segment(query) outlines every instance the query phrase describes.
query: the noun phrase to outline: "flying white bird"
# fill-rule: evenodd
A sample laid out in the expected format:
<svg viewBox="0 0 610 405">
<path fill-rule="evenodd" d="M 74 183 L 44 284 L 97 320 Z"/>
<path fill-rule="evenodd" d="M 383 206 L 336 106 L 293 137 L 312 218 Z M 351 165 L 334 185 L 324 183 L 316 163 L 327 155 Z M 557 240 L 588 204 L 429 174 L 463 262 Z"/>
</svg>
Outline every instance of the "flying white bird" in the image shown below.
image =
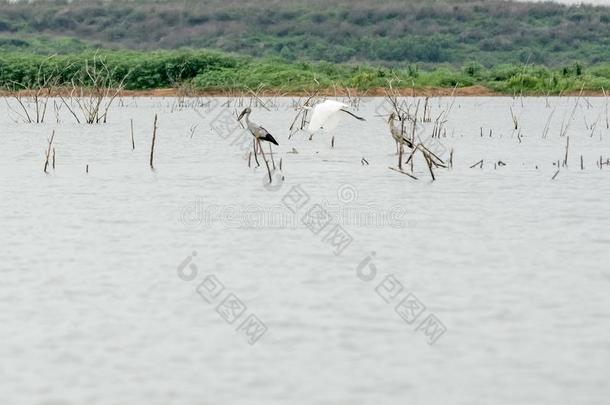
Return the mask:
<svg viewBox="0 0 610 405">
<path fill-rule="evenodd" d="M 346 109 L 350 107 L 347 104 L 333 100 L 327 100 L 318 104 L 311 108 L 312 112 L 311 119 L 307 128 L 312 134 L 320 130 L 331 131 L 336 128 L 344 116 L 345 113 L 361 121 L 367 121 L 363 118 L 355 115 Z"/>
</svg>

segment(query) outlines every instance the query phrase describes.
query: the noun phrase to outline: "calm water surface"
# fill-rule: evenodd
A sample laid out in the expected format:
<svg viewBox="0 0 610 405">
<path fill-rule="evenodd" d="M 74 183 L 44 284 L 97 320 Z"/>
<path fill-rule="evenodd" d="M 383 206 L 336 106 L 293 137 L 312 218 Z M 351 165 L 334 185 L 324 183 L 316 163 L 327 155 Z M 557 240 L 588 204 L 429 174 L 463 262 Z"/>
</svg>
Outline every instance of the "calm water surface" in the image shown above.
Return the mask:
<svg viewBox="0 0 610 405">
<path fill-rule="evenodd" d="M 380 99 L 364 99 L 357 113 L 367 118 L 366 123 L 347 118 L 335 132 L 335 149 L 326 133 L 309 140 L 301 132 L 287 139 L 294 114 L 290 99 L 274 99 L 269 110 L 254 108 L 252 119 L 263 124 L 279 141 L 274 160 L 283 167 L 271 186 L 265 185 L 265 168 L 250 169 L 244 154 L 251 146 L 232 121 L 235 107 L 220 107 L 222 100 L 189 100 L 181 107 L 175 99 L 124 99 L 111 109 L 107 125 L 77 124 L 65 108 L 48 107 L 46 124 L 23 124 L 3 99 L 0 105 L 0 325 L 0 402 L 7 404 L 385 404 L 409 401 L 424 404 L 607 404 L 610 391 L 607 380 L 610 363 L 610 211 L 610 166 L 596 167 L 599 157 L 610 158 L 610 132 L 605 123 L 607 104 L 601 97 L 580 101 L 570 98 L 457 98 L 449 114 L 444 137 L 426 142 L 446 159 L 453 148 L 454 170 L 437 169 L 433 183 L 419 156 L 415 162 L 416 181 L 388 169 L 397 161 Z M 239 325 L 254 314 L 268 329 L 253 346 Z M 352 242 L 336 256 L 328 235 L 339 224 Z M 56 170 L 42 173 L 47 140 L 55 129 Z M 322 207 L 331 219 L 323 230 L 320 220 L 309 229 L 300 219 Z M 419 300 L 408 323 L 394 310 L 406 296 Z M 154 173 L 148 166 L 153 115 L 159 116 Z M 218 289 L 208 303 L 196 290 L 205 279 Z M 221 303 L 232 293 L 243 304 L 228 315 Z M 557 169 L 556 162 L 565 158 L 566 138 L 559 135 L 564 127 L 570 139 L 568 166 Z M 448 99 L 433 99 L 432 119 L 452 102 Z M 427 320 L 442 323 L 436 333 L 421 326 Z M 188 275 L 197 267 L 192 282 L 178 278 L 178 266 Z M 433 124 L 424 124 L 419 135 L 427 139 Z M 135 151 L 131 149 L 130 118 L 134 123 Z M 510 107 L 518 118 L 519 130 L 514 131 Z M 483 168 L 470 166 L 483 159 Z"/>
</svg>

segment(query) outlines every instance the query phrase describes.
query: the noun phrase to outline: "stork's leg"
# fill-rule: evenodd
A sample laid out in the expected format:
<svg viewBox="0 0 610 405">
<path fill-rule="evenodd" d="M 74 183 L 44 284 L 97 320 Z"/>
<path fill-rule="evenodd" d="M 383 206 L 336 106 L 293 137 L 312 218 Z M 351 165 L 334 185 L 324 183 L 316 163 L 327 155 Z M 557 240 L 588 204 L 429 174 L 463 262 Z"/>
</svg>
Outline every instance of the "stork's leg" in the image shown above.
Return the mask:
<svg viewBox="0 0 610 405">
<path fill-rule="evenodd" d="M 255 138 L 253 138 L 253 143 L 254 155 L 256 163 L 257 163 L 257 167 L 260 167 L 260 164 L 257 157 L 257 139 Z"/>
<path fill-rule="evenodd" d="M 273 165 L 273 169 L 276 170 L 276 166 L 274 160 L 271 144 L 270 142 L 269 145 L 269 151 L 271 158 L 272 163 Z"/>
<path fill-rule="evenodd" d="M 334 141 L 335 137 L 333 136 L 331 139 L 331 148 L 334 148 Z"/>
<path fill-rule="evenodd" d="M 411 167 L 411 171 L 413 174 L 414 168 L 414 159 L 412 155 L 410 163 Z M 416 150 L 415 148 L 414 151 Z"/>
<path fill-rule="evenodd" d="M 403 152 L 403 148 L 401 143 L 399 147 L 398 165 L 399 168 L 402 172 L 402 168 Z"/>
<path fill-rule="evenodd" d="M 399 142 L 397 141 L 395 141 L 396 147 L 396 153 L 398 156 L 399 152 Z"/>
<path fill-rule="evenodd" d="M 259 140 L 257 140 L 261 152 L 267 168 L 269 178 L 271 184 L 272 182 L 272 180 L 270 168 L 263 149 L 261 145 Z"/>
</svg>

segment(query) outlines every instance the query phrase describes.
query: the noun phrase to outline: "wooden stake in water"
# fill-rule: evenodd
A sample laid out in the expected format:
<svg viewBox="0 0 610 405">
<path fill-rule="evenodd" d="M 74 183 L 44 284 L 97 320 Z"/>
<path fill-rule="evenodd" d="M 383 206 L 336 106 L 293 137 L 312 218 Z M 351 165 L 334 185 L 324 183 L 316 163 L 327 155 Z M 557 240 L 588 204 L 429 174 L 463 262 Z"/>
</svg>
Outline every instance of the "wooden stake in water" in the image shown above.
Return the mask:
<svg viewBox="0 0 610 405">
<path fill-rule="evenodd" d="M 569 148 L 569 136 L 567 136 L 567 141 L 566 145 L 565 154 L 563 165 L 565 167 L 567 167 Z"/>
<path fill-rule="evenodd" d="M 435 181 L 435 176 L 433 172 L 432 166 L 432 162 L 430 157 L 425 153 L 424 152 L 424 157 L 428 166 L 432 179 L 432 181 Z"/>
<path fill-rule="evenodd" d="M 55 170 L 56 156 L 55 148 L 53 146 L 52 166 L 53 170 Z"/>
<path fill-rule="evenodd" d="M 54 138 L 55 132 L 53 129 L 52 135 L 50 139 L 48 144 L 48 148 L 46 154 L 46 158 L 43 171 L 45 172 L 43 173 L 48 173 L 47 171 L 49 163 L 49 161 L 52 145 Z"/>
<path fill-rule="evenodd" d="M 559 168 L 557 171 L 553 176 L 551 180 L 555 180 L 555 179 L 559 173 L 560 172 Z"/>
<path fill-rule="evenodd" d="M 130 119 L 131 127 L 131 136 L 132 146 L 132 150 L 135 150 L 135 142 L 134 138 L 133 123 L 133 119 Z"/>
<path fill-rule="evenodd" d="M 480 166 L 481 170 L 483 167 L 483 159 L 479 161 L 471 166 L 469 167 L 472 168 L 473 168 L 477 166 Z"/>
<path fill-rule="evenodd" d="M 413 175 L 398 169 L 393 167 L 389 167 L 389 169 L 403 174 L 415 180 L 417 180 L 417 177 L 413 176 Z"/>
<path fill-rule="evenodd" d="M 157 122 L 157 114 L 155 114 L 154 121 L 152 139 L 151 147 L 150 160 L 150 166 L 153 171 L 154 169 L 153 161 L 154 159 L 154 150 L 156 138 Z"/>
<path fill-rule="evenodd" d="M 519 125 L 518 124 L 518 119 L 516 115 L 514 113 L 511 105 L 510 110 L 511 116 L 513 123 L 514 130 L 517 130 Z"/>
<path fill-rule="evenodd" d="M 607 97 L 605 89 L 602 86 L 602 89 L 604 97 L 606 100 L 605 107 L 606 105 L 605 112 L 605 117 L 606 125 L 607 129 L 610 129 L 610 122 L 609 115 L 608 110 L 609 112 L 608 103 L 608 97 Z"/>
</svg>

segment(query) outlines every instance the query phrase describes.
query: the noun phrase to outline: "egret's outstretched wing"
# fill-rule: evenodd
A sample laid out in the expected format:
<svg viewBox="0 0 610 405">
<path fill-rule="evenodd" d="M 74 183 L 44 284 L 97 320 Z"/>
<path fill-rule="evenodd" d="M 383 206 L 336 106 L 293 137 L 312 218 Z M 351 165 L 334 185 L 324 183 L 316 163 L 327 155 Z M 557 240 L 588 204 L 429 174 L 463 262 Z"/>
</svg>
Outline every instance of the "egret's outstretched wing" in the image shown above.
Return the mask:
<svg viewBox="0 0 610 405">
<path fill-rule="evenodd" d="M 362 117 L 357 116 L 349 111 L 345 109 L 340 109 L 340 111 L 341 111 L 348 114 L 357 119 L 361 121 L 366 121 L 366 119 Z"/>
<path fill-rule="evenodd" d="M 310 121 L 308 127 L 308 131 L 314 132 L 322 129 L 329 131 L 335 128 L 341 119 L 340 114 L 341 109 L 348 107 L 346 104 L 332 100 L 327 100 L 314 106 Z"/>
</svg>

